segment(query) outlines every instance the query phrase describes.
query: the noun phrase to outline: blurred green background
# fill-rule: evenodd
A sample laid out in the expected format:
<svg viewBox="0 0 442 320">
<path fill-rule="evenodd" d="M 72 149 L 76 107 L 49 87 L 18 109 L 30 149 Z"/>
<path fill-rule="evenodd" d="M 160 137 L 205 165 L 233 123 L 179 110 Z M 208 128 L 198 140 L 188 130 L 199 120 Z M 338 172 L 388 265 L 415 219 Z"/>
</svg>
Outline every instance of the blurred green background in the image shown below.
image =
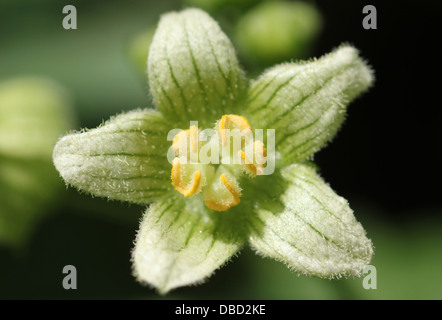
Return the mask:
<svg viewBox="0 0 442 320">
<path fill-rule="evenodd" d="M 275 26 L 277 19 L 267 14 L 274 1 L 233 1 L 225 0 L 93 1 L 77 0 L 64 3 L 53 0 L 0 0 L 0 83 L 25 76 L 43 76 L 66 90 L 66 130 L 95 127 L 115 113 L 152 105 L 142 61 L 149 39 L 161 13 L 189 6 L 201 6 L 210 12 L 234 41 L 242 63 L 250 76 L 254 76 L 273 63 L 325 54 L 345 40 L 355 45 L 376 71 L 377 79 L 374 89 L 349 107 L 349 117 L 337 139 L 315 157 L 324 177 L 338 193 L 348 199 L 358 220 L 363 224 L 376 248 L 373 264 L 377 269 L 377 290 L 364 290 L 361 279 L 325 280 L 297 276 L 280 263 L 258 257 L 248 248 L 202 285 L 178 289 L 162 298 L 152 290 L 137 284 L 131 274 L 130 254 L 143 207 L 112 202 L 80 194 L 72 188 L 65 190 L 61 178 L 50 183 L 52 196 L 38 209 L 26 188 L 20 188 L 24 207 L 35 207 L 32 225 L 20 241 L 0 242 L 0 299 L 156 299 L 160 298 L 185 299 L 442 299 L 442 204 L 439 185 L 442 142 L 441 126 L 435 121 L 440 113 L 413 83 L 422 76 L 418 61 L 432 46 L 424 40 L 436 24 L 436 8 L 429 4 L 418 18 L 424 21 L 418 28 L 405 34 L 397 31 L 414 15 L 412 3 L 405 1 L 401 8 L 375 2 L 379 17 L 379 30 L 366 31 L 362 27 L 362 9 L 365 4 L 360 1 L 305 1 L 316 9 L 304 30 L 292 17 L 282 18 L 283 26 Z M 34 179 L 30 188 L 48 190 L 49 177 L 57 175 L 48 158 L 36 161 L 2 154 L 0 148 L 0 215 L 14 216 L 20 209 L 8 206 L 11 201 L 7 178 L 12 166 Z M 62 8 L 68 4 L 76 5 L 78 15 L 78 30 L 64 30 Z M 75 265 L 78 272 L 78 290 L 64 290 L 62 285 L 64 265 Z M 260 36 L 267 42 L 288 40 L 287 45 L 271 53 L 260 51 Z M 267 24 L 275 29 L 278 36 L 253 34 L 253 30 L 268 30 Z M 9 139 L 4 132 L 0 139 Z M 287 30 L 286 36 L 279 30 Z"/>
</svg>

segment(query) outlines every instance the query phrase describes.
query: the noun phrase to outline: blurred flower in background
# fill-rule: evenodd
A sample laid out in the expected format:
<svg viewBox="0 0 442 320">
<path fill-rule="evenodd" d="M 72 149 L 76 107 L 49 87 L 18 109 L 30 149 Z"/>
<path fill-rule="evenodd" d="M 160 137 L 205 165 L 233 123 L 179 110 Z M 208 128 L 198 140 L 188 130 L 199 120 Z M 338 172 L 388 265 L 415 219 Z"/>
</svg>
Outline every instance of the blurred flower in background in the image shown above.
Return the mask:
<svg viewBox="0 0 442 320">
<path fill-rule="evenodd" d="M 183 4 L 188 7 L 197 7 L 203 9 L 208 12 L 215 13 L 227 8 L 230 9 L 235 9 L 240 10 L 246 8 L 250 6 L 258 3 L 263 0 L 183 0 Z"/>
<path fill-rule="evenodd" d="M 311 47 L 319 34 L 322 26 L 322 18 L 317 8 L 312 4 L 305 2 L 297 1 L 293 2 L 285 1 L 271 1 L 264 2 L 253 8 L 240 18 L 235 27 L 235 40 L 245 61 L 266 67 L 272 64 L 302 58 L 306 58 L 311 51 Z"/>
<path fill-rule="evenodd" d="M 147 65 L 146 65 L 148 53 L 156 29 L 156 25 L 153 25 L 142 31 L 134 35 L 130 42 L 128 46 L 128 51 L 129 57 L 131 61 L 137 72 L 139 72 L 142 77 L 144 82 L 146 81 L 146 71 Z"/>
<path fill-rule="evenodd" d="M 238 1 L 230 0 L 182 0 L 183 7 L 197 7 L 208 11 L 220 24 L 222 28 L 234 42 L 239 51 L 239 56 L 242 62 L 251 74 L 258 74 L 268 67 L 278 63 L 308 58 L 312 48 L 322 29 L 322 15 L 313 3 L 302 1 L 281 1 L 269 0 L 265 1 L 243 0 Z M 149 48 L 157 25 L 153 24 L 134 35 L 128 46 L 128 55 L 137 71 L 142 74 L 145 79 L 147 57 Z"/>
<path fill-rule="evenodd" d="M 63 190 L 56 172 L 51 163 L 53 146 L 60 135 L 64 133 L 72 127 L 70 112 L 70 102 L 65 91 L 49 80 L 35 77 L 13 79 L 0 83 L 0 232 L 0 244 L 19 246 L 24 245 L 35 224 L 46 215 L 49 206 L 54 203 L 58 191 Z"/>
</svg>

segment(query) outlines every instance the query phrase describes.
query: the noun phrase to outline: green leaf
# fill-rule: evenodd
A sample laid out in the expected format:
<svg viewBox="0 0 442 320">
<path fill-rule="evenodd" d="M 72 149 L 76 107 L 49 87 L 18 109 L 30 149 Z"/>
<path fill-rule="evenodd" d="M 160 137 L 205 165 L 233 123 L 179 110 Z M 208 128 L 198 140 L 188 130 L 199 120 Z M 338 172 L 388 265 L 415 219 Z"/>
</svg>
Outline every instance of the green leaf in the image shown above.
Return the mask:
<svg viewBox="0 0 442 320">
<path fill-rule="evenodd" d="M 54 164 L 66 183 L 94 195 L 111 199 L 140 203 L 146 203 L 159 197 L 171 188 L 170 172 L 171 166 L 167 160 L 167 151 L 170 144 L 167 140 L 168 126 L 164 118 L 159 112 L 150 110 L 128 112 L 111 119 L 103 125 L 93 130 L 71 134 L 64 137 L 55 145 L 53 156 Z"/>
<path fill-rule="evenodd" d="M 202 125 L 211 125 L 224 114 L 231 113 L 238 113 L 239 100 L 243 95 L 245 87 L 244 75 L 240 67 L 233 47 L 230 41 L 217 24 L 209 15 L 198 9 L 189 9 L 178 13 L 168 13 L 162 17 L 150 48 L 148 60 L 148 72 L 149 82 L 155 105 L 168 119 L 176 121 L 178 125 L 189 127 L 189 120 L 199 120 Z"/>
<path fill-rule="evenodd" d="M 314 171 L 309 165 L 290 165 L 281 171 L 283 182 L 276 185 L 267 184 L 260 187 L 260 194 L 256 196 L 255 215 L 250 216 L 250 243 L 259 253 L 285 263 L 292 269 L 299 273 L 326 278 L 337 278 L 343 276 L 358 276 L 372 258 L 373 250 L 371 241 L 366 237 L 366 233 L 361 224 L 357 222 L 346 200 L 336 195 L 333 191 Z"/>
<path fill-rule="evenodd" d="M 340 127 L 345 117 L 347 104 L 370 87 L 373 81 L 373 72 L 359 56 L 357 50 L 352 47 L 345 45 L 319 59 L 308 62 L 283 64 L 270 69 L 252 84 L 249 93 L 248 111 L 251 115 L 250 124 L 255 128 L 275 129 L 276 151 L 280 153 L 282 157 L 281 166 L 301 161 L 312 155 L 333 138 Z"/>
<path fill-rule="evenodd" d="M 240 248 L 243 242 L 241 235 L 235 231 L 235 215 L 227 213 L 220 214 L 207 209 L 200 198 L 190 198 L 186 200 L 180 196 L 176 197 L 172 196 L 154 203 L 147 211 L 140 226 L 133 255 L 134 273 L 138 280 L 154 286 L 160 293 L 164 294 L 175 288 L 201 282 L 228 261 Z"/>
</svg>

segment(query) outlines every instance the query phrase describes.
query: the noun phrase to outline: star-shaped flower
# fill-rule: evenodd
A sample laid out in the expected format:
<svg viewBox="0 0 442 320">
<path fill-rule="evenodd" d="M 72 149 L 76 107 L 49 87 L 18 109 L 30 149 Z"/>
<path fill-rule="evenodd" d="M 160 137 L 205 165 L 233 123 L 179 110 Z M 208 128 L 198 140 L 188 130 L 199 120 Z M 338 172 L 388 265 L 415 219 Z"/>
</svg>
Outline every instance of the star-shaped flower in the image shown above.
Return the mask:
<svg viewBox="0 0 442 320">
<path fill-rule="evenodd" d="M 307 62 L 281 64 L 268 70 L 256 80 L 247 82 L 237 60 L 233 46 L 214 20 L 199 9 L 189 9 L 178 13 L 169 13 L 162 17 L 152 43 L 148 59 L 149 83 L 156 110 L 138 110 L 117 116 L 98 128 L 65 136 L 57 144 L 54 150 L 54 163 L 64 180 L 69 184 L 97 196 L 149 205 L 140 226 L 133 252 L 134 273 L 138 280 L 154 286 L 162 293 L 178 287 L 200 282 L 229 260 L 247 242 L 260 254 L 283 262 L 298 273 L 327 278 L 358 275 L 371 260 L 373 248 L 363 228 L 356 220 L 346 200 L 338 196 L 317 174 L 314 166 L 306 160 L 333 138 L 345 117 L 347 104 L 370 86 L 373 80 L 372 72 L 351 46 L 345 45 L 320 59 Z M 268 130 L 275 133 L 253 140 L 252 128 Z M 204 155 L 212 159 L 207 162 L 192 161 Z M 230 139 L 239 137 L 241 142 L 236 146 Z M 226 136 L 226 129 L 232 129 L 232 136 Z M 213 129 L 210 136 L 203 129 Z M 219 155 L 212 151 L 220 147 Z"/>
</svg>

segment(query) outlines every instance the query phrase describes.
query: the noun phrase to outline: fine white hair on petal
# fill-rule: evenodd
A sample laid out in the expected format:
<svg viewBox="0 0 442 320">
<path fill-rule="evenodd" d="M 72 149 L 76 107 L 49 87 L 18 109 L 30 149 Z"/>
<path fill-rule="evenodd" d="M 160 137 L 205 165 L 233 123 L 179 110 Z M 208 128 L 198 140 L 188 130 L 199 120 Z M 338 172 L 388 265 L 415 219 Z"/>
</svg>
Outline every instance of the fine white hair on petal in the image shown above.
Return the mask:
<svg viewBox="0 0 442 320">
<path fill-rule="evenodd" d="M 131 112 L 114 117 L 96 129 L 69 134 L 60 139 L 53 150 L 53 159 L 55 166 L 67 184 L 94 195 L 111 199 L 143 204 L 156 199 L 170 190 L 170 165 L 167 160 L 167 133 L 168 127 L 165 120 L 159 112 L 151 110 Z"/>
<path fill-rule="evenodd" d="M 276 137 L 276 149 L 283 156 L 278 165 L 282 166 L 305 160 L 327 144 L 336 134 L 345 118 L 347 105 L 370 87 L 374 80 L 373 71 L 359 55 L 358 50 L 348 45 L 343 45 L 332 52 L 318 59 L 302 62 L 281 64 L 268 70 L 260 77 L 251 84 L 249 92 L 248 111 L 251 115 L 251 122 L 256 123 L 267 129 L 275 129 Z"/>
<path fill-rule="evenodd" d="M 132 253 L 133 272 L 138 281 L 154 286 L 162 295 L 175 288 L 202 282 L 217 269 L 223 266 L 242 246 L 243 238 L 235 232 L 236 228 L 232 227 L 232 214 L 219 215 L 207 209 L 199 198 L 186 201 L 180 196 L 179 198 L 169 197 L 158 201 L 148 208 L 141 222 L 135 243 L 135 247 Z"/>
<path fill-rule="evenodd" d="M 240 67 L 233 45 L 227 36 L 223 33 L 218 24 L 204 11 L 197 9 L 189 9 L 179 12 L 171 12 L 162 16 L 149 51 L 148 64 L 148 71 L 149 84 L 155 105 L 169 118 L 182 125 L 197 119 L 203 125 L 209 125 L 224 114 L 237 112 L 238 104 L 245 92 L 246 83 L 244 73 Z"/>
<path fill-rule="evenodd" d="M 358 276 L 366 265 L 370 263 L 373 253 L 373 246 L 361 224 L 356 220 L 346 200 L 336 195 L 330 187 L 309 167 L 305 165 L 293 165 L 284 169 L 282 175 L 286 184 L 282 183 L 284 192 L 280 195 L 274 195 L 280 200 L 271 199 L 274 206 L 266 206 L 264 200 L 257 204 L 255 215 L 251 216 L 250 231 L 251 229 L 250 243 L 257 252 L 285 263 L 292 269 L 302 274 L 327 278 L 338 278 L 344 276 Z M 271 198 L 271 195 L 263 195 L 262 199 Z M 282 205 L 277 210 L 278 200 Z"/>
</svg>

